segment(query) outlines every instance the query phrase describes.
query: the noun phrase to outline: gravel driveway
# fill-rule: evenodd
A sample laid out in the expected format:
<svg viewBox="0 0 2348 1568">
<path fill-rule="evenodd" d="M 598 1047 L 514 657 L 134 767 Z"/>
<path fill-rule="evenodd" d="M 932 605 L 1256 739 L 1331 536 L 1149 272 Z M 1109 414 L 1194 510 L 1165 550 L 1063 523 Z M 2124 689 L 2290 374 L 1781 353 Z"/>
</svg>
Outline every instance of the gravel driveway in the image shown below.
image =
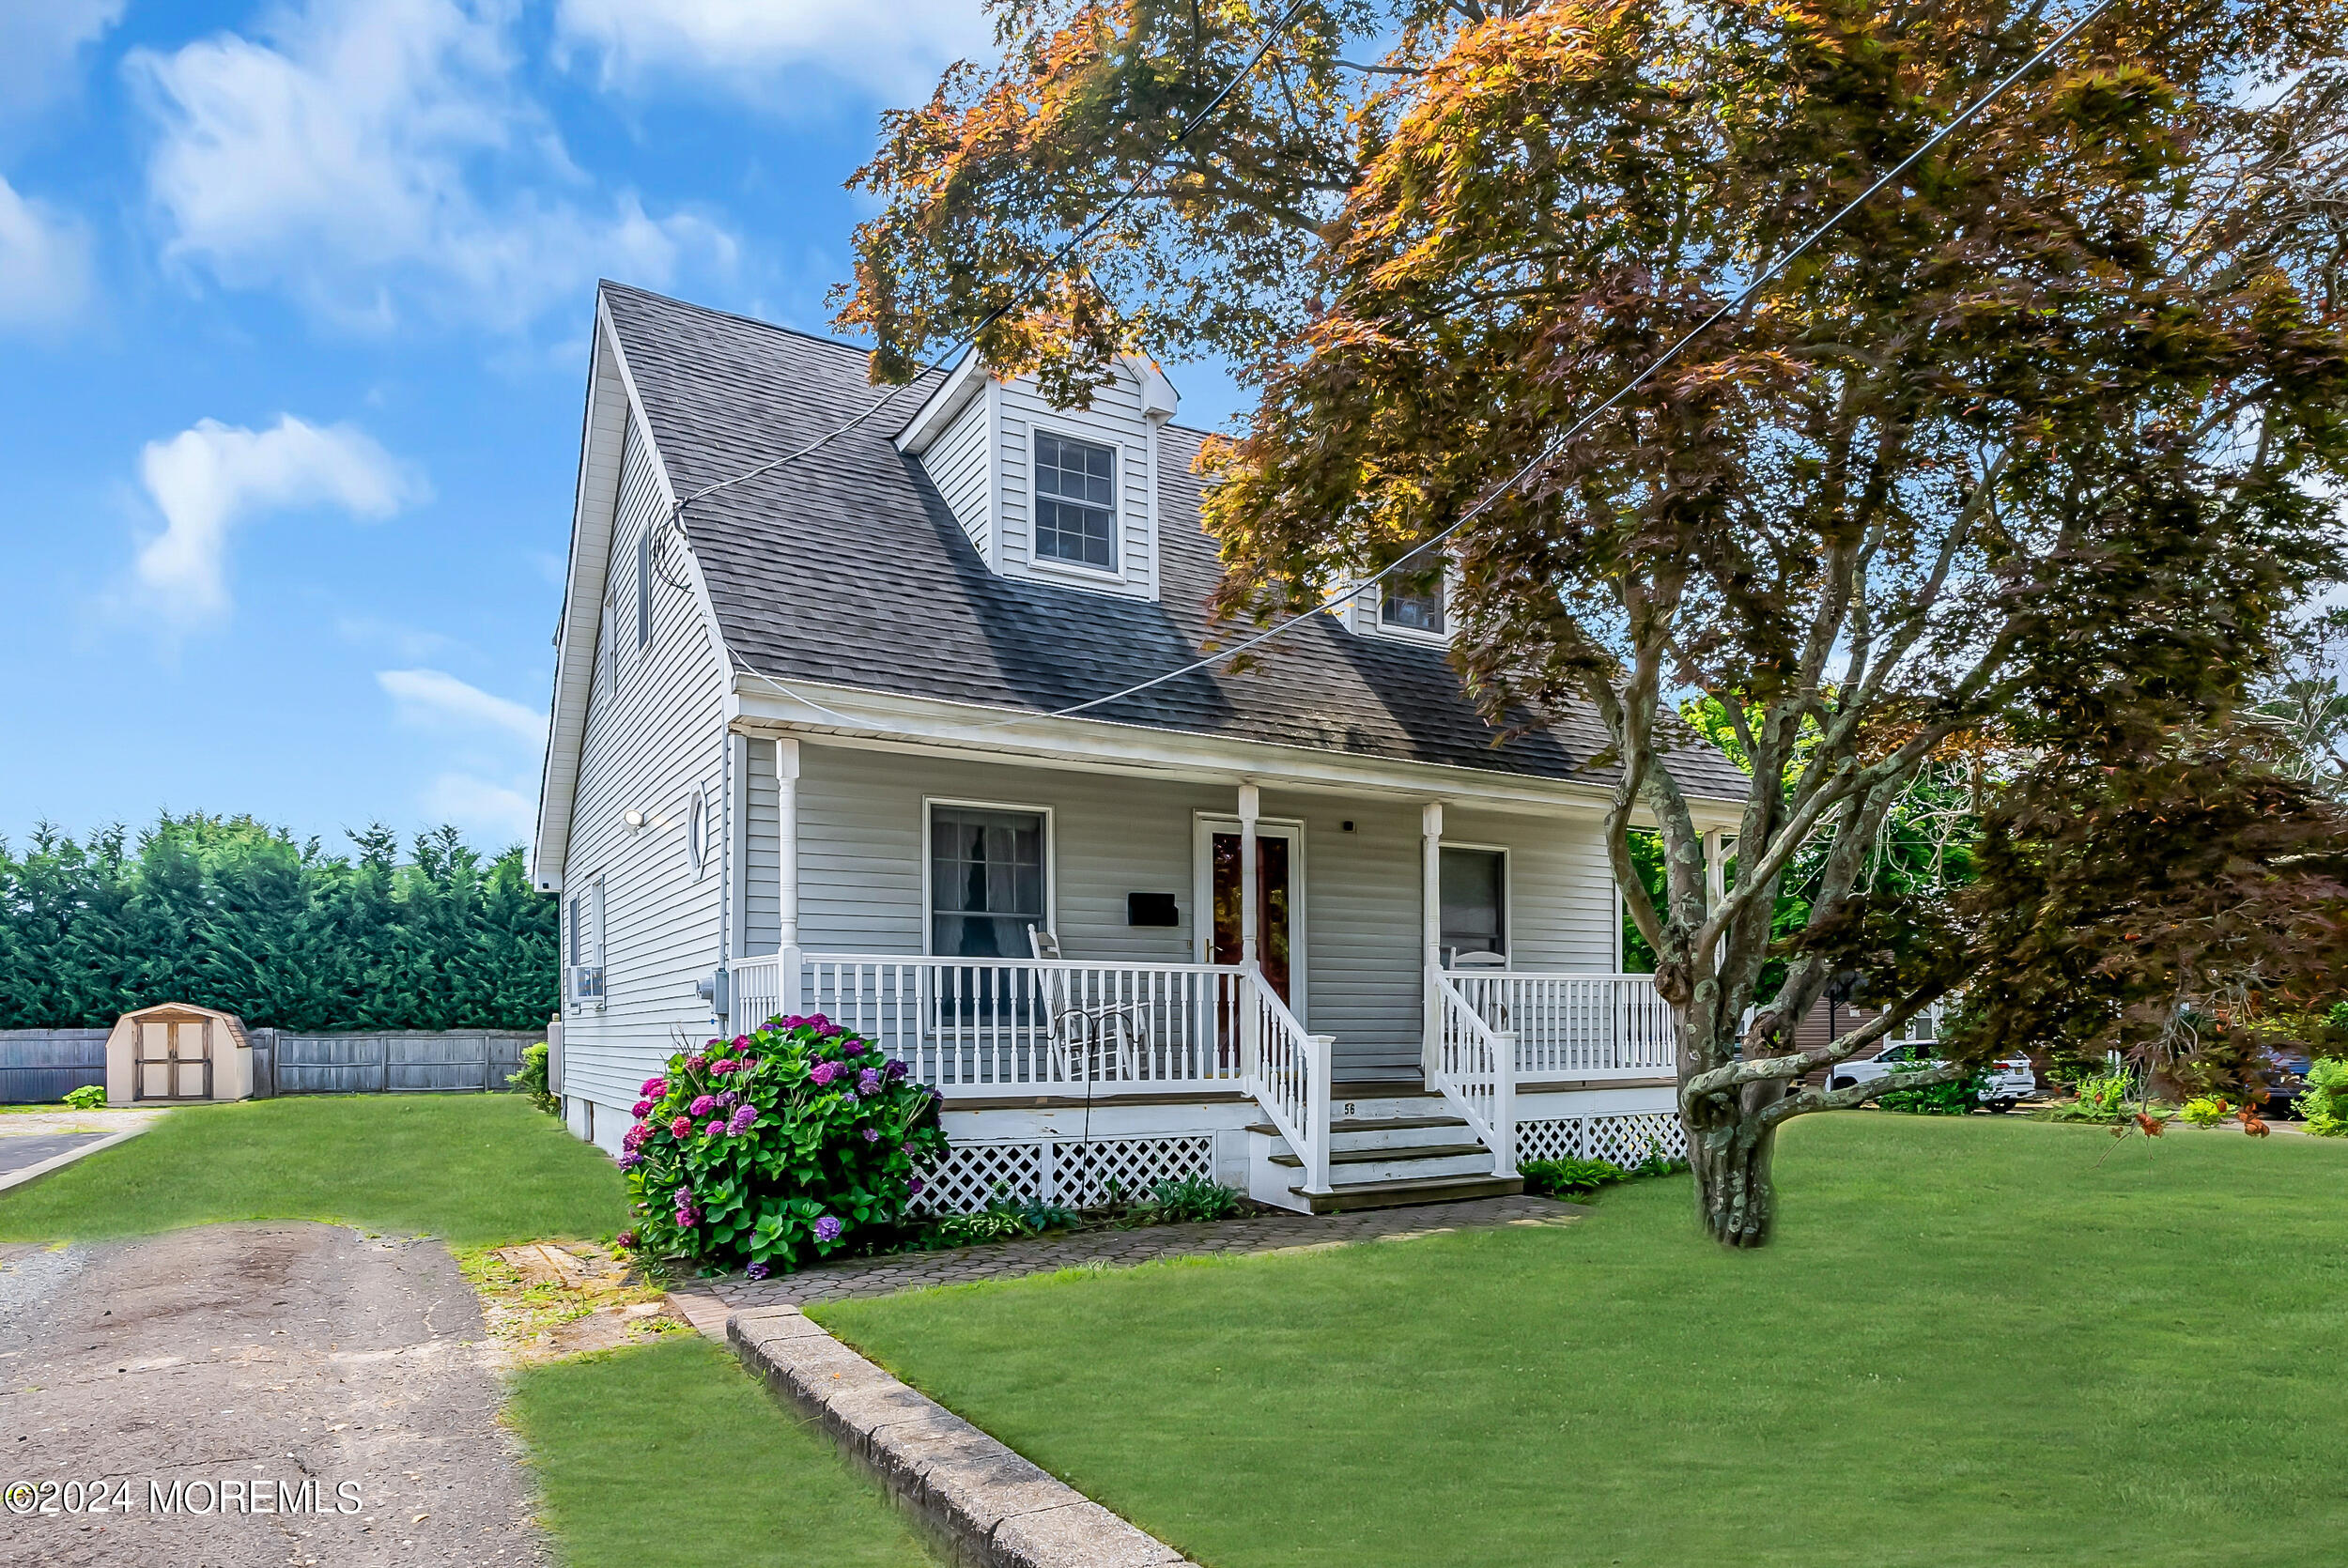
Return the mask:
<svg viewBox="0 0 2348 1568">
<path fill-rule="evenodd" d="M 0 1482 L 37 1485 L 30 1514 L 17 1487 L 0 1519 L 0 1563 L 62 1565 L 539 1564 L 548 1560 L 527 1510 L 528 1482 L 497 1416 L 501 1391 L 483 1350 L 480 1308 L 448 1252 L 436 1242 L 365 1237 L 333 1225 L 283 1222 L 199 1227 L 135 1240 L 0 1250 Z"/>
</svg>

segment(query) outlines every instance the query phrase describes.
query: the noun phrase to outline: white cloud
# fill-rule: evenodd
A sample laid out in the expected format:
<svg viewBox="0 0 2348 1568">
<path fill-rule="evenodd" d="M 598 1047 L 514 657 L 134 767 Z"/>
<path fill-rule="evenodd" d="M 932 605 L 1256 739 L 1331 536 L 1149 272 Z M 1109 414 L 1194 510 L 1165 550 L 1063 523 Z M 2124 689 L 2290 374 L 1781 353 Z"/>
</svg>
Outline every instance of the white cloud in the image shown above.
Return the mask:
<svg viewBox="0 0 2348 1568">
<path fill-rule="evenodd" d="M 503 785 L 463 772 L 447 772 L 435 776 L 425 792 L 422 804 L 427 815 L 467 830 L 468 836 L 501 841 L 528 840 L 535 829 L 536 802 L 524 789 Z"/>
<path fill-rule="evenodd" d="M 572 199 L 586 184 L 542 109 L 514 86 L 513 8 L 495 0 L 311 0 L 305 8 L 280 11 L 262 41 L 225 32 L 166 54 L 138 50 L 126 64 L 161 131 L 147 165 L 148 190 L 168 229 L 167 254 L 233 287 L 283 287 L 317 314 L 345 326 L 386 329 L 416 310 L 511 331 L 560 300 L 578 305 L 599 271 L 662 287 L 690 263 L 731 266 L 735 242 L 714 223 L 689 214 L 648 215 L 634 193 Z"/>
<path fill-rule="evenodd" d="M 545 744 L 545 715 L 523 704 L 493 695 L 443 671 L 425 669 L 378 671 L 377 682 L 393 699 L 403 718 L 413 723 L 498 730 L 537 746 Z"/>
<path fill-rule="evenodd" d="M 0 118 L 27 119 L 67 95 L 79 82 L 73 67 L 80 51 L 101 37 L 120 18 L 126 0 L 0 0 Z"/>
<path fill-rule="evenodd" d="M 384 518 L 429 495 L 423 480 L 366 435 L 346 424 L 319 428 L 286 415 L 274 426 L 258 432 L 208 419 L 166 440 L 147 443 L 141 455 L 141 480 L 167 526 L 139 550 L 135 564 L 136 583 L 170 620 L 185 624 L 219 615 L 229 607 L 224 555 L 234 525 L 257 513 L 317 506 L 333 507 L 361 517 Z"/>
<path fill-rule="evenodd" d="M 0 328 L 42 329 L 60 327 L 79 314 L 89 294 L 89 238 L 82 223 L 20 195 L 5 177 L 0 177 Z"/>
<path fill-rule="evenodd" d="M 565 43 L 600 55 L 607 79 L 634 84 L 659 73 L 715 78 L 733 90 L 749 97 L 789 68 L 811 66 L 895 100 L 929 92 L 944 64 L 986 50 L 993 27 L 979 0 L 898 0 L 880 6 L 867 0 L 562 0 L 556 25 Z"/>
</svg>

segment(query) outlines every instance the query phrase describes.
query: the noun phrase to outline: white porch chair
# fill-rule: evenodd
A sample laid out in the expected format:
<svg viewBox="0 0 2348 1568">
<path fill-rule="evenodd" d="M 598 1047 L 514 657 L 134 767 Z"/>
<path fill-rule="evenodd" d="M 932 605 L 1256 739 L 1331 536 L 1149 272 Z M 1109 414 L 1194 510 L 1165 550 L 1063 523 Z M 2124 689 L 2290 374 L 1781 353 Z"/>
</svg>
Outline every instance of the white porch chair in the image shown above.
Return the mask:
<svg viewBox="0 0 2348 1568">
<path fill-rule="evenodd" d="M 1077 1005 L 1072 994 L 1072 974 L 1064 969 L 1040 970 L 1037 989 L 1047 1018 L 1056 1075 L 1063 1080 L 1087 1083 L 1129 1080 L 1137 1076 L 1138 1024 L 1128 1008 L 1115 1004 L 1089 1008 Z M 1058 934 L 1028 924 L 1027 932 L 1032 954 L 1038 961 L 1058 961 L 1064 958 Z"/>
</svg>

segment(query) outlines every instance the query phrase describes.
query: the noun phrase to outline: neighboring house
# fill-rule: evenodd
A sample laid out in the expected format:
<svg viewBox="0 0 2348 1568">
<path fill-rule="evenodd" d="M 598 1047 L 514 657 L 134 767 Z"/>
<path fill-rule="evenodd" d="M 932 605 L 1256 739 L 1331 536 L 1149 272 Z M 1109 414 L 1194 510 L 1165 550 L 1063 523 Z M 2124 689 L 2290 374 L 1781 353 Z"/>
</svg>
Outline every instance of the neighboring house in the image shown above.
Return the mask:
<svg viewBox="0 0 2348 1568">
<path fill-rule="evenodd" d="M 1254 671 L 1196 670 L 1111 702 L 1070 712 L 1200 658 L 1218 559 L 1199 522 L 1198 433 L 1175 425 L 1176 393 L 1152 365 L 1130 361 L 1087 409 L 1054 410 L 1027 381 L 996 382 L 970 363 L 902 391 L 888 410 L 770 471 L 710 491 L 840 429 L 877 399 L 861 350 L 608 284 L 600 291 L 533 876 L 563 896 L 566 959 L 562 1090 L 572 1129 L 615 1150 L 640 1084 L 678 1042 L 816 1010 L 867 1033 L 943 1092 L 951 1154 L 935 1196 L 967 1207 L 998 1191 L 1079 1201 L 1182 1175 L 1212 1175 L 1289 1207 L 1323 1208 L 1514 1189 L 1516 1159 L 1676 1146 L 1669 1018 L 1646 977 L 1619 976 L 1617 907 L 1599 833 L 1612 776 L 1601 726 L 1586 715 L 1502 737 L 1478 715 L 1446 660 L 1440 592 L 1354 604 L 1270 645 Z M 1714 752 L 1674 757 L 1709 830 L 1730 827 L 1744 778 Z"/>
</svg>

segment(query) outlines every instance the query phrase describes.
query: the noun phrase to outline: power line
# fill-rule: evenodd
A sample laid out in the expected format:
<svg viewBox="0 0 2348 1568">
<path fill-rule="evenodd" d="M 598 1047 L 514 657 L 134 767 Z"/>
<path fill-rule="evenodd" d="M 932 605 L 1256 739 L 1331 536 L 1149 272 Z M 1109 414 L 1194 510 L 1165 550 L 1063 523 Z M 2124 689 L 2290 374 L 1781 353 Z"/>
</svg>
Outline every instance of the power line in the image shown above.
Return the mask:
<svg viewBox="0 0 2348 1568">
<path fill-rule="evenodd" d="M 1606 398 L 1529 458 L 1454 522 L 1411 548 L 1381 571 L 1324 594 L 1320 603 L 1228 648 L 1108 695 L 1047 713 L 1044 717 L 1072 716 L 1136 695 L 1192 673 L 1228 662 L 1290 631 L 1350 596 L 1383 582 L 1423 553 L 1442 544 L 1498 502 L 1609 411 L 1651 379 L 1722 319 L 1738 311 L 1849 215 L 1985 109 L 2019 80 L 2048 59 L 2113 5 L 2116 0 L 2098 0 L 2095 5 L 1815 228 Z"/>
</svg>

